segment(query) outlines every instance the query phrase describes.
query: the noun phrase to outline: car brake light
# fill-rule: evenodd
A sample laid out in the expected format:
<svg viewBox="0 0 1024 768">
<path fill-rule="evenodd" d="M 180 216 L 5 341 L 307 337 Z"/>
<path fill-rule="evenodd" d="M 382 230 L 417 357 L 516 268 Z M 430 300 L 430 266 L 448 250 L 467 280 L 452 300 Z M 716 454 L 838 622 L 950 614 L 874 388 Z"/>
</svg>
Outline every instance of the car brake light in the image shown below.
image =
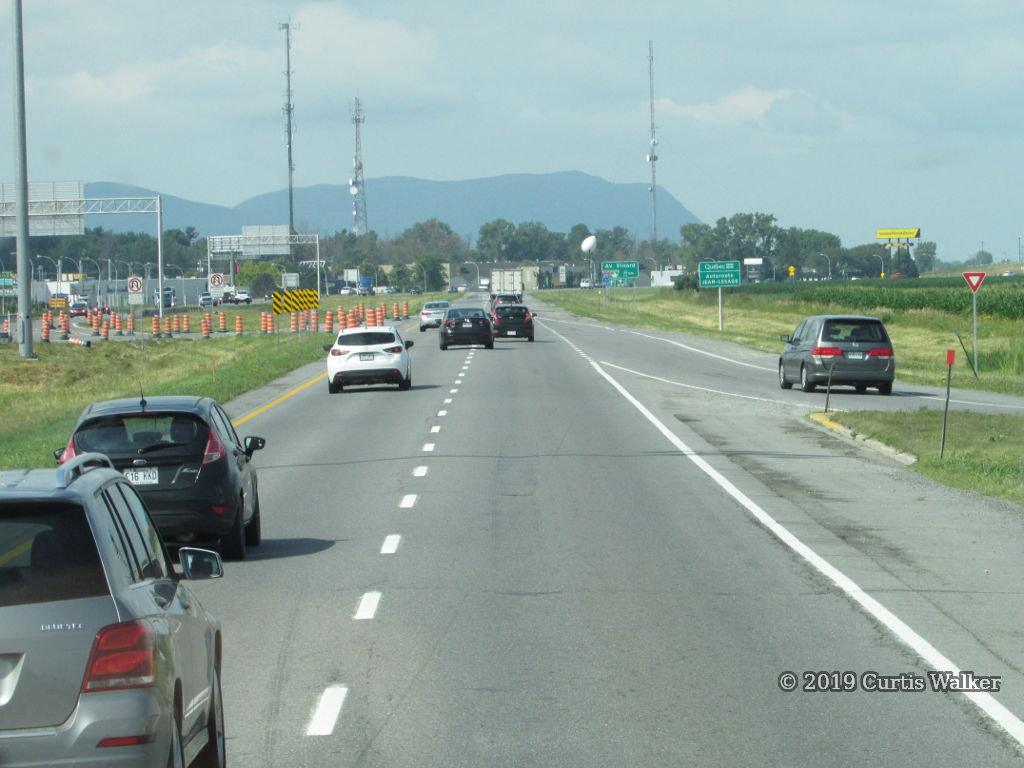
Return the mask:
<svg viewBox="0 0 1024 768">
<path fill-rule="evenodd" d="M 532 321 L 532 314 L 529 312 L 527 312 L 524 319 L 527 321 Z"/>
<path fill-rule="evenodd" d="M 838 347 L 813 347 L 811 353 L 811 355 L 815 357 L 821 357 L 842 356 L 842 350 Z"/>
<path fill-rule="evenodd" d="M 343 349 L 339 349 L 331 348 L 330 355 L 334 356 L 338 356 L 347 355 L 349 352 L 349 350 Z"/>
<path fill-rule="evenodd" d="M 142 734 L 135 736 L 113 737 L 102 739 L 97 745 L 98 748 L 129 746 L 152 743 L 155 739 L 155 734 Z"/>
<path fill-rule="evenodd" d="M 383 351 L 388 353 L 395 354 L 399 354 L 403 350 L 402 346 L 398 345 L 398 346 L 389 347 L 384 349 Z"/>
<path fill-rule="evenodd" d="M 869 351 L 868 355 L 869 357 L 890 358 L 894 357 L 892 348 L 874 348 Z"/>
<path fill-rule="evenodd" d="M 105 627 L 96 634 L 81 688 L 82 693 L 106 690 L 147 687 L 155 685 L 156 634 L 151 625 L 142 621 L 130 621 Z"/>
<path fill-rule="evenodd" d="M 73 435 L 69 440 L 60 458 L 59 463 L 62 464 L 75 457 L 76 453 Z"/>
<path fill-rule="evenodd" d="M 207 442 L 204 450 L 202 466 L 216 461 L 222 458 L 227 454 L 223 445 L 211 427 Z"/>
</svg>

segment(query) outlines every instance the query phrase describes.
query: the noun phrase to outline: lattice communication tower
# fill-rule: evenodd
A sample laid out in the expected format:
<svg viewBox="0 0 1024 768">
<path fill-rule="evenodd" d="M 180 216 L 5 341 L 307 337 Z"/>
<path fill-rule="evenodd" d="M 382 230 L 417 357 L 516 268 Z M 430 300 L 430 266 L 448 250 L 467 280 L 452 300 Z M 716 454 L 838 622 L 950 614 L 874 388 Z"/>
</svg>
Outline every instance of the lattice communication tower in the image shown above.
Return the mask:
<svg viewBox="0 0 1024 768">
<path fill-rule="evenodd" d="M 652 213 L 652 228 L 651 241 L 652 247 L 656 247 L 657 241 L 656 179 L 657 146 L 654 97 L 654 64 L 653 41 L 649 41 L 649 72 L 650 94 L 650 144 L 649 153 L 646 158 L 651 167 L 651 182 L 650 189 Z"/>
<path fill-rule="evenodd" d="M 349 182 L 349 190 L 352 197 L 352 207 L 353 221 L 352 232 L 357 235 L 368 233 L 368 226 L 361 142 L 361 126 L 365 121 L 362 111 L 360 100 L 355 97 L 352 108 L 352 122 L 355 127 L 355 148 L 353 160 L 353 175 Z"/>
</svg>

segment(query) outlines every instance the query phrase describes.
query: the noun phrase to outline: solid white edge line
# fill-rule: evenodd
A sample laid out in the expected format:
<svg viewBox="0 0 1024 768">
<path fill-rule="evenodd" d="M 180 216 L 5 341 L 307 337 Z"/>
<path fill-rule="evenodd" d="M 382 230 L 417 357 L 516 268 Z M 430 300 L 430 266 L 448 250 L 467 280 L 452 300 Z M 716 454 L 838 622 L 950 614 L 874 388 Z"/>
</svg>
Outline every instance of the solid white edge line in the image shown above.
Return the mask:
<svg viewBox="0 0 1024 768">
<path fill-rule="evenodd" d="M 306 731 L 307 736 L 324 736 L 332 734 L 340 715 L 341 711 L 348 689 L 344 686 L 330 686 L 322 693 L 313 716 Z"/>
<path fill-rule="evenodd" d="M 589 361 L 594 370 L 611 385 L 629 402 L 671 443 L 783 543 L 836 585 L 840 590 L 857 603 L 870 615 L 887 627 L 891 632 L 935 670 L 959 674 L 961 669 L 903 621 L 868 594 L 855 582 L 819 555 L 768 514 L 666 427 L 659 419 L 595 362 Z M 965 692 L 964 695 L 1020 745 L 1024 748 L 1024 722 L 987 692 Z M 581 354 L 573 343 L 553 330 L 548 329 Z"/>
<path fill-rule="evenodd" d="M 352 617 L 356 620 L 366 620 L 373 619 L 377 610 L 382 594 L 381 592 L 372 591 L 364 594 L 361 598 L 356 612 Z"/>
<path fill-rule="evenodd" d="M 417 498 L 417 494 L 408 494 L 402 497 L 400 504 L 400 508 L 411 508 L 415 505 Z"/>
<path fill-rule="evenodd" d="M 386 536 L 379 554 L 395 554 L 399 546 L 401 539 L 401 535 L 397 534 L 393 534 Z"/>
</svg>

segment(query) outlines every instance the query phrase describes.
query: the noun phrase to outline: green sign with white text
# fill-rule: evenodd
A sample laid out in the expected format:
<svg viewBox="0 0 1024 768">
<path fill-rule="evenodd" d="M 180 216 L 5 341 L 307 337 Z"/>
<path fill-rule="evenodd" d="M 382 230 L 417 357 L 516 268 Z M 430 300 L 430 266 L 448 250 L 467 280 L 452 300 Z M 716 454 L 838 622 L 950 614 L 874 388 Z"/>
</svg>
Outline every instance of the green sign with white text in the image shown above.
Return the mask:
<svg viewBox="0 0 1024 768">
<path fill-rule="evenodd" d="M 699 262 L 699 287 L 728 287 L 739 286 L 741 282 L 740 261 L 717 261 L 715 262 Z"/>
</svg>

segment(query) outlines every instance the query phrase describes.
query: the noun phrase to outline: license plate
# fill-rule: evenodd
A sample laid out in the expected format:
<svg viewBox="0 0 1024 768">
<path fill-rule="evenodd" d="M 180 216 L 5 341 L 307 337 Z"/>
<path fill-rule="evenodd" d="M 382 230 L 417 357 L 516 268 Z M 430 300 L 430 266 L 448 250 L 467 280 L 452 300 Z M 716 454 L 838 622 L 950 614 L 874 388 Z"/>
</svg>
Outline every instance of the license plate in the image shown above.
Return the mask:
<svg viewBox="0 0 1024 768">
<path fill-rule="evenodd" d="M 363 352 L 358 354 L 361 361 L 372 361 L 374 358 L 374 353 L 370 352 Z"/>
<path fill-rule="evenodd" d="M 513 336 L 516 335 L 516 331 L 514 330 L 510 330 L 506 332 L 509 336 Z"/>
<path fill-rule="evenodd" d="M 846 353 L 846 358 L 856 360 L 861 360 L 865 358 L 865 353 L 861 351 L 851 351 Z"/>
<path fill-rule="evenodd" d="M 472 326 L 472 322 L 468 320 L 463 322 L 463 327 L 466 328 L 471 328 Z"/>
<path fill-rule="evenodd" d="M 158 469 L 154 467 L 149 468 L 137 469 L 128 469 L 124 470 L 124 476 L 134 485 L 146 485 L 158 483 Z"/>
</svg>

